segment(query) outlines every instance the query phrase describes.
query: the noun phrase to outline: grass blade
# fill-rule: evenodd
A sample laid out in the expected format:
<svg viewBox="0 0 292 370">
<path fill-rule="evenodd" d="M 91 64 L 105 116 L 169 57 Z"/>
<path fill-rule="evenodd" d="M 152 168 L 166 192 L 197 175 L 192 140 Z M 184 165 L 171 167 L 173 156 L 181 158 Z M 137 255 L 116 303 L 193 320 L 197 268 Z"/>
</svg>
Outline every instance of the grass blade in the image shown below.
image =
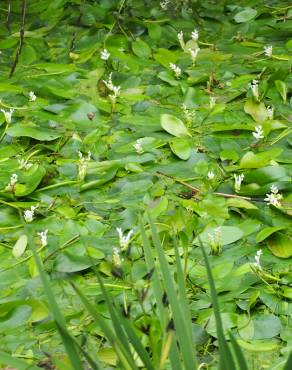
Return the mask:
<svg viewBox="0 0 292 370">
<path fill-rule="evenodd" d="M 292 350 L 289 356 L 287 361 L 283 370 L 291 370 L 292 368 Z"/>
<path fill-rule="evenodd" d="M 209 261 L 204 248 L 200 239 L 199 240 L 206 266 L 212 300 L 214 314 L 219 345 L 219 349 L 220 357 L 219 368 L 223 370 L 236 370 L 236 368 L 232 354 L 227 344 L 224 334 L 223 327 L 220 314 L 219 304 L 217 298 L 215 285 L 210 266 Z"/>
<path fill-rule="evenodd" d="M 14 369 L 23 370 L 37 370 L 41 369 L 41 368 L 32 364 L 30 364 L 23 360 L 12 356 L 10 354 L 0 351 L 0 363 L 16 368 Z"/>
<path fill-rule="evenodd" d="M 152 232 L 153 242 L 156 249 L 167 294 L 172 311 L 175 328 L 175 330 L 184 362 L 184 366 L 186 370 L 194 370 L 197 366 L 197 362 L 195 358 L 193 344 L 192 339 L 189 335 L 189 330 L 186 325 L 183 319 L 184 313 L 181 309 L 180 303 L 177 296 L 175 289 L 173 280 L 159 237 L 155 226 L 149 214 L 148 214 L 151 231 Z"/>
<path fill-rule="evenodd" d="M 232 347 L 234 351 L 237 362 L 238 368 L 241 370 L 248 370 L 248 367 L 245 358 L 241 349 L 236 340 L 231 332 L 229 332 L 230 339 L 231 341 Z"/>
<path fill-rule="evenodd" d="M 131 354 L 124 345 L 121 341 L 119 337 L 115 335 L 115 334 L 105 321 L 103 317 L 99 314 L 95 308 L 88 300 L 79 289 L 76 285 L 71 282 L 71 285 L 75 291 L 78 295 L 84 306 L 96 322 L 101 328 L 107 338 L 110 342 L 117 354 L 126 369 L 132 370 L 133 369 L 137 369 Z"/>
<path fill-rule="evenodd" d="M 153 290 L 156 301 L 158 316 L 160 320 L 163 331 L 166 331 L 167 322 L 169 321 L 167 310 L 163 305 L 162 301 L 163 293 L 163 288 L 161 283 L 159 279 L 158 273 L 155 265 L 155 261 L 153 257 L 149 241 L 147 237 L 145 229 L 143 224 L 140 219 L 140 230 L 143 244 L 143 248 L 145 257 L 146 264 L 149 271 L 154 270 L 152 278 L 152 282 Z M 176 341 L 172 339 L 171 348 L 169 354 L 170 361 L 173 369 L 178 370 L 182 370 L 182 369 L 179 357 L 179 353 Z M 167 341 L 167 335 L 165 345 Z M 161 359 L 158 360 L 161 361 Z"/>
<path fill-rule="evenodd" d="M 83 366 L 80 357 L 78 353 L 74 342 L 66 327 L 66 322 L 58 306 L 53 293 L 51 289 L 48 277 L 43 268 L 42 263 L 38 255 L 32 247 L 33 255 L 43 284 L 45 293 L 47 297 L 49 306 L 54 318 L 58 330 L 61 337 L 70 361 L 74 369 L 79 370 L 83 370 Z"/>
</svg>

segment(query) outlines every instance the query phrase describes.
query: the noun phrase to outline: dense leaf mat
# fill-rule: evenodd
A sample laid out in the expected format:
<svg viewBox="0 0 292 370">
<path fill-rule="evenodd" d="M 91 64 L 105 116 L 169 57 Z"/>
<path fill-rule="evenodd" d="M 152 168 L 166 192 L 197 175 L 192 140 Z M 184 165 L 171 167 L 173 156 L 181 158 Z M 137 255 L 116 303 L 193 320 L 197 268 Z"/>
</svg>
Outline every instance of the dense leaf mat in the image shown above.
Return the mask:
<svg viewBox="0 0 292 370">
<path fill-rule="evenodd" d="M 1 2 L 0 81 L 0 215 L 1 290 L 0 295 L 0 312 L 1 350 L 44 366 L 62 360 L 64 350 L 47 307 L 44 292 L 31 250 L 36 249 L 50 277 L 53 291 L 71 332 L 90 354 L 108 366 L 114 366 L 116 357 L 100 329 L 93 323 L 68 282 L 72 279 L 89 299 L 93 299 L 99 311 L 105 318 L 109 316 L 92 268 L 93 264 L 102 273 L 106 290 L 127 310 L 145 345 L 159 343 L 160 335 L 150 292 L 143 296 L 148 283 L 138 224 L 139 214 L 143 217 L 147 208 L 159 230 L 169 263 L 175 262 L 171 237 L 176 235 L 183 260 L 198 352 L 200 361 L 216 365 L 217 340 L 207 275 L 199 245 L 199 237 L 207 251 L 214 276 L 225 330 L 231 330 L 246 354 L 251 369 L 280 369 L 292 348 L 292 250 L 291 227 L 292 186 L 291 181 L 292 164 L 291 93 L 292 7 L 285 1 L 121 1 L 27 0 L 23 46 L 17 62 L 16 55 L 19 49 L 22 1 Z"/>
</svg>

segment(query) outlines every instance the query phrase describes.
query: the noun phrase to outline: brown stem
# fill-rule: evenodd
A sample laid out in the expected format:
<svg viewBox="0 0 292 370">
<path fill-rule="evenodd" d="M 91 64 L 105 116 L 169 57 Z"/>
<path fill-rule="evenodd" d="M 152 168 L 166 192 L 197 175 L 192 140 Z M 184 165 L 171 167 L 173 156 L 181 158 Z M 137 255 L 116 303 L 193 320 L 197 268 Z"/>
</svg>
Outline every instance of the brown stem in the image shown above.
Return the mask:
<svg viewBox="0 0 292 370">
<path fill-rule="evenodd" d="M 157 171 L 157 174 L 171 179 L 177 182 L 190 189 L 195 193 L 200 193 L 201 191 L 200 189 L 189 184 L 183 181 L 177 179 L 172 176 L 168 175 L 165 174 L 159 171 Z M 229 194 L 218 192 L 214 192 L 215 195 L 227 198 L 233 198 L 242 199 L 250 201 L 262 201 L 262 199 L 248 197 L 236 195 L 234 194 Z"/>
<path fill-rule="evenodd" d="M 11 12 L 11 0 L 8 0 L 8 8 L 7 13 L 6 22 L 5 22 L 7 30 L 8 30 L 9 34 L 11 34 L 10 20 Z"/>
<path fill-rule="evenodd" d="M 18 49 L 17 48 L 15 59 L 13 65 L 12 65 L 9 77 L 10 78 L 12 77 L 15 71 L 16 67 L 18 63 L 19 57 L 21 53 L 23 47 L 24 41 L 24 35 L 25 31 L 24 28 L 25 24 L 26 8 L 27 3 L 26 0 L 23 0 L 22 3 L 21 21 L 20 30 L 20 37 Z"/>
</svg>

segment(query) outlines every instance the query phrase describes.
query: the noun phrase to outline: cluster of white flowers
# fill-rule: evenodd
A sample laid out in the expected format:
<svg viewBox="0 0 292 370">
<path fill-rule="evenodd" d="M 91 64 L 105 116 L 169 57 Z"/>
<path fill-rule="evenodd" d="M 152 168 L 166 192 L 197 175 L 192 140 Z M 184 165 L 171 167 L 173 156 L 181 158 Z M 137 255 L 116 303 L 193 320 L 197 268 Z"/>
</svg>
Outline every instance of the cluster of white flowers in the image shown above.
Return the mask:
<svg viewBox="0 0 292 370">
<path fill-rule="evenodd" d="M 273 52 L 273 46 L 271 45 L 266 45 L 268 46 L 264 46 L 264 53 L 267 57 L 271 57 Z"/>
<path fill-rule="evenodd" d="M 9 124 L 11 123 L 12 119 L 12 115 L 14 111 L 14 109 L 9 109 L 9 111 L 3 110 L 5 109 L 0 109 L 0 110 L 3 114 L 5 118 L 6 123 Z"/>
<path fill-rule="evenodd" d="M 18 181 L 18 178 L 17 174 L 12 174 L 10 178 L 10 180 L 5 190 L 10 192 L 14 192 L 14 190 L 15 186 Z"/>
<path fill-rule="evenodd" d="M 141 144 L 141 142 L 139 138 L 133 145 L 133 146 L 135 150 L 138 154 L 143 154 L 144 150 Z"/>
<path fill-rule="evenodd" d="M 170 0 L 165 0 L 160 2 L 160 6 L 163 10 L 167 10 L 168 6 L 170 2 Z"/>
<path fill-rule="evenodd" d="M 112 261 L 113 265 L 117 268 L 120 268 L 122 264 L 122 260 L 120 256 L 120 250 L 118 248 L 114 247 L 113 250 Z"/>
<path fill-rule="evenodd" d="M 37 98 L 34 92 L 32 91 L 30 91 L 28 95 L 29 99 L 29 101 L 34 102 Z"/>
<path fill-rule="evenodd" d="M 191 57 L 193 64 L 196 62 L 197 57 L 198 53 L 201 50 L 199 49 L 201 48 L 197 47 L 194 49 L 189 48 L 188 50 L 191 56 Z"/>
<path fill-rule="evenodd" d="M 262 268 L 260 262 L 260 258 L 263 253 L 261 249 L 259 249 L 256 254 L 255 257 L 254 256 L 256 263 L 255 261 L 254 266 L 260 270 L 262 270 Z"/>
<path fill-rule="evenodd" d="M 116 230 L 119 236 L 119 243 L 121 250 L 123 250 L 127 249 L 130 243 L 130 239 L 133 233 L 133 230 L 130 230 L 127 235 L 124 235 L 122 229 L 120 228 L 116 228 Z"/>
<path fill-rule="evenodd" d="M 84 157 L 82 153 L 79 150 L 78 153 L 79 158 L 78 167 L 78 176 L 80 180 L 82 180 L 84 179 L 86 175 L 87 165 L 88 161 L 90 161 L 91 157 L 91 152 L 89 151 L 87 155 L 87 157 Z"/>
<path fill-rule="evenodd" d="M 211 181 L 215 178 L 215 173 L 213 171 L 209 171 L 207 175 L 208 179 Z"/>
<path fill-rule="evenodd" d="M 218 254 L 221 252 L 222 244 L 222 229 L 219 225 L 219 227 L 215 228 L 213 233 L 208 233 L 208 237 L 211 249 L 212 254 Z"/>
<path fill-rule="evenodd" d="M 281 203 L 282 195 L 278 193 L 279 190 L 277 186 L 273 185 L 272 185 L 270 189 L 271 193 L 266 194 L 266 198 L 264 199 L 267 203 L 268 205 L 272 205 L 276 207 L 281 207 Z"/>
<path fill-rule="evenodd" d="M 198 41 L 199 35 L 199 31 L 197 29 L 193 29 L 195 30 L 191 33 L 191 36 L 192 40 L 197 41 Z"/>
<path fill-rule="evenodd" d="M 263 125 L 257 125 L 259 126 L 255 126 L 255 130 L 256 131 L 252 132 L 252 134 L 256 140 L 259 140 L 264 138 L 264 132 L 262 126 Z"/>
<path fill-rule="evenodd" d="M 273 120 L 274 114 L 274 108 L 270 106 L 267 106 L 267 116 L 269 120 Z"/>
<path fill-rule="evenodd" d="M 181 32 L 178 32 L 177 37 L 180 45 L 183 50 L 185 49 L 185 47 L 184 36 L 183 31 L 179 31 Z"/>
<path fill-rule="evenodd" d="M 112 72 L 111 74 L 110 72 L 108 81 L 103 80 L 103 81 L 106 86 L 113 94 L 110 94 L 109 97 L 113 103 L 113 105 L 116 101 L 116 99 L 120 94 L 121 87 L 119 86 L 115 86 L 112 81 Z"/>
<path fill-rule="evenodd" d="M 192 123 L 196 113 L 195 112 L 194 110 L 189 110 L 185 104 L 182 104 L 182 109 L 187 125 L 188 126 L 192 124 L 190 123 Z"/>
<path fill-rule="evenodd" d="M 253 81 L 249 83 L 249 88 L 251 89 L 254 96 L 257 100 L 259 99 L 259 95 L 258 82 L 259 84 L 258 80 L 253 80 Z"/>
<path fill-rule="evenodd" d="M 211 96 L 210 97 L 209 103 L 210 109 L 213 109 L 215 106 L 216 105 L 217 97 Z"/>
<path fill-rule="evenodd" d="M 100 58 L 105 61 L 107 61 L 109 59 L 110 55 L 110 54 L 107 49 L 103 49 L 100 53 Z"/>
<path fill-rule="evenodd" d="M 34 217 L 35 210 L 36 210 L 38 206 L 31 206 L 30 209 L 24 211 L 24 216 L 25 222 L 29 223 L 33 221 Z"/>
<path fill-rule="evenodd" d="M 234 186 L 235 192 L 239 192 L 241 188 L 241 184 L 244 178 L 244 174 L 236 175 L 235 173 L 234 176 L 235 181 Z"/>
<path fill-rule="evenodd" d="M 46 231 L 39 232 L 37 233 L 40 239 L 41 245 L 43 247 L 47 246 L 48 242 L 47 244 L 47 237 L 48 229 L 44 230 Z"/>
<path fill-rule="evenodd" d="M 32 163 L 27 161 L 28 160 L 22 159 L 18 159 L 19 167 L 19 169 L 23 169 L 28 170 L 34 165 Z"/>
<path fill-rule="evenodd" d="M 173 63 L 169 63 L 170 70 L 171 69 L 174 73 L 176 78 L 179 78 L 180 77 L 182 72 L 180 67 L 177 66 L 177 65 Z"/>
</svg>

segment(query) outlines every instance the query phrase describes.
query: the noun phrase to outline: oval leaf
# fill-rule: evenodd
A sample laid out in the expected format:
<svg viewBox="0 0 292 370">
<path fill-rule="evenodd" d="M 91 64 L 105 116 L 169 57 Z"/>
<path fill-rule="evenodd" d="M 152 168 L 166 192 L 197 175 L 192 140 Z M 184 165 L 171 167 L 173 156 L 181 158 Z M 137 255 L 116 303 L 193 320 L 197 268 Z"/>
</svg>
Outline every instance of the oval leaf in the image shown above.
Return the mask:
<svg viewBox="0 0 292 370">
<path fill-rule="evenodd" d="M 267 227 L 263 229 L 257 234 L 256 238 L 256 242 L 259 243 L 261 242 L 276 232 L 280 230 L 286 229 L 285 228 L 284 226 L 280 226 L 278 227 Z"/>
<path fill-rule="evenodd" d="M 188 141 L 184 139 L 180 138 L 175 138 L 169 143 L 170 145 L 170 147 L 173 153 L 179 157 L 180 159 L 185 160 L 189 159 L 191 152 L 191 147 Z"/>
<path fill-rule="evenodd" d="M 178 118 L 172 115 L 166 114 L 162 114 L 161 117 L 161 124 L 162 128 L 170 134 L 177 137 L 182 137 L 191 136 L 189 132 L 182 121 Z"/>
<path fill-rule="evenodd" d="M 280 258 L 288 258 L 292 256 L 292 242 L 291 238 L 287 235 L 278 233 L 273 234 L 268 240 L 268 246 L 272 253 L 276 256 Z"/>
<path fill-rule="evenodd" d="M 21 256 L 25 251 L 27 246 L 28 240 L 27 236 L 25 235 L 21 235 L 18 239 L 13 248 L 12 251 L 13 256 L 17 258 Z"/>
</svg>

